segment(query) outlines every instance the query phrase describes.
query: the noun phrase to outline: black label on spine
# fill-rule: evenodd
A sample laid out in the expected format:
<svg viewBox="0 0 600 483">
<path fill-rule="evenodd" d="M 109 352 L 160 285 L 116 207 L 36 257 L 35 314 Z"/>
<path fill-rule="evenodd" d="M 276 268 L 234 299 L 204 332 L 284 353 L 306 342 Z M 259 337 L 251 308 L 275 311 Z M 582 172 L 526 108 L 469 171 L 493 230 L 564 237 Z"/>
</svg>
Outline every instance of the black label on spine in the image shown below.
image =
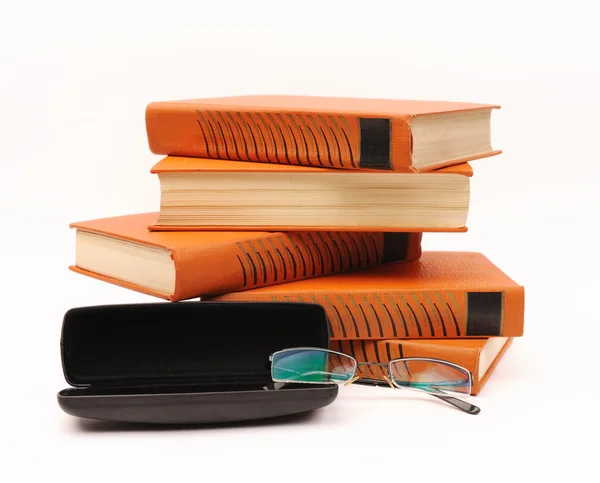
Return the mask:
<svg viewBox="0 0 600 483">
<path fill-rule="evenodd" d="M 468 299 L 467 336 L 501 336 L 503 304 L 503 292 L 468 292 Z"/>
<path fill-rule="evenodd" d="M 391 120 L 379 118 L 359 118 L 360 134 L 360 155 L 359 166 L 362 168 L 387 170 L 391 170 Z"/>
<path fill-rule="evenodd" d="M 409 233 L 403 232 L 385 232 L 384 237 L 383 258 L 382 263 L 405 260 L 407 256 L 409 245 Z"/>
</svg>

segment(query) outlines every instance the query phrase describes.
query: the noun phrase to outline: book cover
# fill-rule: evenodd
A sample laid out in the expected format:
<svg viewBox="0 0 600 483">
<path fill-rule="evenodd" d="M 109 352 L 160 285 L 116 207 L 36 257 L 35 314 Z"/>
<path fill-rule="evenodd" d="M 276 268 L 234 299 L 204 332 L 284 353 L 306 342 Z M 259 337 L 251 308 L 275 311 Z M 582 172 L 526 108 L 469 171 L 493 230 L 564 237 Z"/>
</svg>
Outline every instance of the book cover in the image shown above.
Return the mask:
<svg viewBox="0 0 600 483">
<path fill-rule="evenodd" d="M 458 339 L 419 339 L 397 340 L 368 341 L 362 340 L 340 341 L 332 341 L 330 349 L 353 356 L 358 362 L 374 362 L 387 363 L 392 360 L 407 357 L 419 357 L 439 359 L 459 365 L 470 371 L 473 376 L 472 395 L 478 394 L 489 379 L 497 365 L 513 341 L 512 337 L 492 337 L 488 338 Z M 378 366 L 361 366 L 359 376 L 367 379 L 384 380 L 385 369 Z"/>
<path fill-rule="evenodd" d="M 72 223 L 70 227 L 76 229 L 76 262 L 69 269 L 81 274 L 154 296 L 173 301 L 239 291 L 341 272 L 360 270 L 395 261 L 411 261 L 419 258 L 421 251 L 421 234 L 417 233 L 301 232 L 291 233 L 249 232 L 151 232 L 146 228 L 157 218 L 157 213 L 143 213 Z"/>
<path fill-rule="evenodd" d="M 229 97 L 153 102 L 146 107 L 146 128 L 150 150 L 157 154 L 224 159 L 270 163 L 305 165 L 338 169 L 359 169 L 393 171 L 427 171 L 501 153 L 490 146 L 490 113 L 497 105 L 460 102 L 386 99 L 370 99 L 312 96 L 251 95 Z M 475 138 L 481 138 L 475 145 L 471 142 Z M 438 146 L 437 152 L 431 151 L 432 146 Z"/>
<path fill-rule="evenodd" d="M 360 272 L 335 275 L 218 296 L 216 300 L 239 301 L 280 301 L 317 303 L 324 307 L 329 319 L 332 340 L 443 338 L 503 336 L 507 337 L 522 336 L 524 327 L 524 287 L 515 282 L 482 254 L 471 252 L 424 252 L 419 260 L 404 264 L 393 263 Z"/>
</svg>

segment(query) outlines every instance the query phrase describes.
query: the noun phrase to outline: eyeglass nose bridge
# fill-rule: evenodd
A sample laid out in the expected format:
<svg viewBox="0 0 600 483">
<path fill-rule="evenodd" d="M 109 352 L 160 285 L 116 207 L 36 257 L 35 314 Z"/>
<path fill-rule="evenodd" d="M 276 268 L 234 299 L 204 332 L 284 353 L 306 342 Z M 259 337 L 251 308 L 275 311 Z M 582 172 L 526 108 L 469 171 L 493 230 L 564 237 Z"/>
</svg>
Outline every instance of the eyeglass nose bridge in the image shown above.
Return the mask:
<svg viewBox="0 0 600 483">
<path fill-rule="evenodd" d="M 396 387 L 392 382 L 390 378 L 389 371 L 389 365 L 385 363 L 377 362 L 357 362 L 357 369 L 362 366 L 372 366 L 383 367 L 387 369 L 388 370 L 384 372 L 383 377 L 388 384 L 389 384 L 392 389 L 396 389 Z M 353 382 L 360 378 L 355 376 L 352 380 L 352 382 Z"/>
</svg>

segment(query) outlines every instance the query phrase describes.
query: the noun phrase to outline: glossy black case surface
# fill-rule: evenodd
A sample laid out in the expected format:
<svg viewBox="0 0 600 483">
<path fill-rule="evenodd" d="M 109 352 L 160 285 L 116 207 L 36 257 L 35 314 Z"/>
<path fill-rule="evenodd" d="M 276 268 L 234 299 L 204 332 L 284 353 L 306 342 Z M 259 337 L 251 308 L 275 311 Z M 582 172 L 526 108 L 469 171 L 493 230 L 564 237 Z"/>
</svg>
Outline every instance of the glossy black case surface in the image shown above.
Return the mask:
<svg viewBox="0 0 600 483">
<path fill-rule="evenodd" d="M 78 417 L 112 421 L 168 424 L 229 422 L 261 419 L 310 411 L 331 404 L 337 396 L 337 385 L 289 384 L 280 386 L 271 382 L 269 357 L 273 352 L 290 347 L 329 347 L 327 318 L 322 307 L 315 304 L 284 303 L 182 302 L 98 306 L 71 309 L 64 316 L 61 340 L 61 356 L 65 378 L 72 387 L 58 392 L 58 403 L 66 413 Z"/>
</svg>

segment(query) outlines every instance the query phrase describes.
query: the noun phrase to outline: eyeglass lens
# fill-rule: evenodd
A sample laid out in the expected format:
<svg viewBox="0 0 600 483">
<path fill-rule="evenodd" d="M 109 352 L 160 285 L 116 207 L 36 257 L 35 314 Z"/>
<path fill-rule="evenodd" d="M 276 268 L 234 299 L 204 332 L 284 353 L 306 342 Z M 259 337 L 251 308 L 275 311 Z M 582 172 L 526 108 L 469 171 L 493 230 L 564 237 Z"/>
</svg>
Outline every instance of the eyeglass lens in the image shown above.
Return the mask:
<svg viewBox="0 0 600 483">
<path fill-rule="evenodd" d="M 272 379 L 277 382 L 295 382 L 318 383 L 346 382 L 352 378 L 356 369 L 356 362 L 351 357 L 324 350 L 314 349 L 290 349 L 275 353 L 272 358 Z"/>
<path fill-rule="evenodd" d="M 464 369 L 445 362 L 425 359 L 408 359 L 393 361 L 390 365 L 390 374 L 393 383 L 400 387 L 416 389 L 422 390 L 427 392 L 450 395 L 457 397 L 463 397 L 471 395 L 471 379 L 469 373 Z"/>
</svg>

